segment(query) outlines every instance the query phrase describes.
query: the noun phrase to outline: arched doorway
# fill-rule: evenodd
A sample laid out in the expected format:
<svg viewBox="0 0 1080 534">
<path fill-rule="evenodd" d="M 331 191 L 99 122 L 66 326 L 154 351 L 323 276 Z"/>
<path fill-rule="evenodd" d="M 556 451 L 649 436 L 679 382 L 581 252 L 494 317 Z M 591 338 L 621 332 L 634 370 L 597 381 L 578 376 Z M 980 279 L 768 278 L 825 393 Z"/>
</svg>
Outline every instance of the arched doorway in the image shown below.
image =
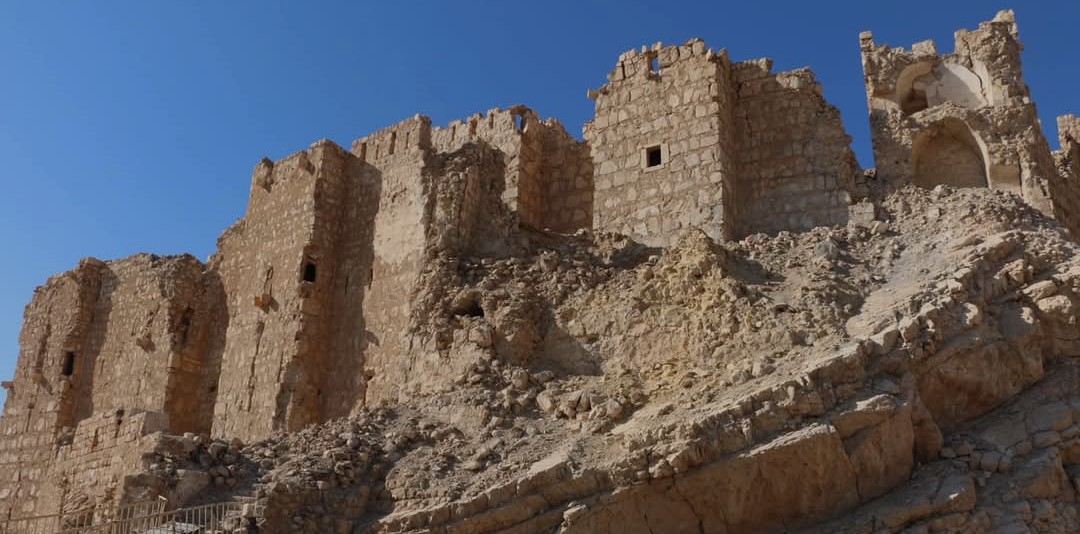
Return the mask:
<svg viewBox="0 0 1080 534">
<path fill-rule="evenodd" d="M 946 119 L 929 127 L 918 134 L 912 146 L 913 182 L 920 187 L 931 188 L 941 184 L 957 187 L 988 187 L 986 161 L 980 144 L 966 124 L 959 119 Z"/>
</svg>

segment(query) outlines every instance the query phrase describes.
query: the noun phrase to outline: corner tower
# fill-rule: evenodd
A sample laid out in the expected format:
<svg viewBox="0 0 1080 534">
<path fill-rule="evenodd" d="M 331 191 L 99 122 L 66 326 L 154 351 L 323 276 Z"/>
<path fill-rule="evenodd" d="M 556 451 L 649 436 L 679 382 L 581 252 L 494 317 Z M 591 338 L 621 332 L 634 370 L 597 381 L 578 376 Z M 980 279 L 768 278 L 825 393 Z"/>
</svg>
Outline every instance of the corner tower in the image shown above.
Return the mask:
<svg viewBox="0 0 1080 534">
<path fill-rule="evenodd" d="M 606 85 L 589 94 L 595 100 L 596 116 L 585 125 L 584 136 L 591 147 L 595 179 L 593 226 L 597 229 L 626 233 L 650 245 L 669 245 L 681 228 L 698 227 L 715 239 L 728 239 L 734 235 L 733 211 L 726 208 L 725 199 L 733 196 L 734 167 L 732 114 L 731 65 L 725 52 L 710 51 L 700 39 L 678 46 L 656 46 L 622 54 Z"/>
<path fill-rule="evenodd" d="M 932 40 L 914 44 L 910 51 L 876 44 L 870 31 L 860 36 L 874 152 L 879 177 L 892 184 L 910 182 L 927 188 L 942 184 L 964 187 L 987 187 L 1011 191 L 1021 195 L 1030 205 L 1052 215 L 1050 183 L 1055 167 L 1028 89 L 1021 77 L 1020 53 L 1022 48 L 1013 11 L 1000 11 L 992 21 L 981 23 L 976 31 L 961 30 L 955 33 L 955 52 L 940 56 Z"/>
</svg>

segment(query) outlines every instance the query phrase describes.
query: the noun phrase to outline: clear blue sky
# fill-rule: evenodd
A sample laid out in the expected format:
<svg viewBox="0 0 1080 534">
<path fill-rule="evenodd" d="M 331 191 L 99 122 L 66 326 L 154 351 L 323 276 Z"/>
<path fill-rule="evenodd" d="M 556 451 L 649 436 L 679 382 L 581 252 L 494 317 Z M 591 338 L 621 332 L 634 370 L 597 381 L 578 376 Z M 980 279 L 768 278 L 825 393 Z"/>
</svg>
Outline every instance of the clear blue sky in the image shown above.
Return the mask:
<svg viewBox="0 0 1080 534">
<path fill-rule="evenodd" d="M 902 46 L 933 37 L 942 51 L 951 51 L 953 30 L 974 27 L 1011 3 L 995 1 L 815 2 L 544 2 L 448 2 L 108 1 L 60 2 L 8 0 L 0 4 L 0 368 L 0 380 L 13 375 L 21 316 L 35 286 L 89 255 L 109 260 L 142 251 L 164 254 L 190 252 L 205 260 L 221 231 L 243 214 L 251 170 L 260 157 L 280 158 L 325 137 L 342 144 L 421 111 L 440 123 L 494 107 L 524 103 L 546 116 L 558 117 L 576 135 L 593 110 L 585 90 L 600 86 L 622 51 L 658 41 L 677 43 L 699 35 L 713 48 L 727 48 L 735 60 L 772 56 L 778 69 L 812 66 L 824 84 L 827 98 L 841 109 L 862 165 L 872 167 L 858 44 L 859 31 L 872 29 L 878 41 Z M 1077 35 L 1080 2 L 1011 1 L 1020 22 L 1026 77 L 1055 148 L 1054 116 L 1080 110 L 1080 39 Z"/>
</svg>

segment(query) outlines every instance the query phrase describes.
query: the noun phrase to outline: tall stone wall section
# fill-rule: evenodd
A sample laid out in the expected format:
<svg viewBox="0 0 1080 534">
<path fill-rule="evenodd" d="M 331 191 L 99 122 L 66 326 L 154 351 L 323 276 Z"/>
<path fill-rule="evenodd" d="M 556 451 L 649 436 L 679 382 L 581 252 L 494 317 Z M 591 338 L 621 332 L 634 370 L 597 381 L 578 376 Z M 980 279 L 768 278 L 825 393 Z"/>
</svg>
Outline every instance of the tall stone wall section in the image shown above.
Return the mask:
<svg viewBox="0 0 1080 534">
<path fill-rule="evenodd" d="M 205 348 L 199 345 L 199 331 L 207 327 L 204 311 L 202 263 L 190 256 L 164 258 L 145 254 L 109 263 L 100 272 L 100 289 L 82 353 L 76 353 L 77 381 L 74 411 L 75 420 L 81 421 L 97 413 L 152 411 L 165 413 L 170 417 L 169 428 L 175 432 L 196 431 L 208 429 L 196 412 L 201 406 L 199 387 Z"/>
<path fill-rule="evenodd" d="M 733 94 L 730 81 L 730 63 L 726 54 L 709 51 L 703 42 L 696 40 L 680 45 L 625 52 L 601 89 L 591 92 L 597 110 L 594 118 L 585 125 L 584 136 L 590 147 L 595 177 L 593 228 L 629 234 L 650 245 L 669 245 L 682 229 L 697 227 L 716 239 L 727 239 L 733 234 L 734 222 L 727 204 L 733 196 L 734 164 L 734 139 L 731 117 Z"/>
<path fill-rule="evenodd" d="M 1048 182 L 1053 173 L 1053 161 L 1033 103 L 1021 76 L 1019 35 L 1012 11 L 1004 11 L 974 31 L 961 30 L 956 33 L 954 54 L 939 55 L 932 40 L 915 44 L 910 51 L 876 44 L 870 31 L 859 36 L 869 104 L 872 135 L 878 178 L 898 185 L 910 182 L 929 188 L 939 184 L 996 188 L 1019 193 L 1028 203 L 1049 215 L 1053 213 Z"/>
<path fill-rule="evenodd" d="M 52 278 L 44 285 L 36 289 L 31 302 L 27 305 L 20 337 L 20 353 L 13 381 L 4 383 L 8 393 L 0 423 L 0 518 L 25 517 L 47 513 L 45 506 L 38 503 L 42 488 L 47 482 L 47 471 L 55 451 L 55 442 L 62 428 L 74 425 L 73 410 L 75 385 L 74 366 L 66 363 L 68 353 L 78 354 L 82 351 L 91 316 L 100 289 L 100 273 L 105 264 L 96 260 L 84 260 L 75 270 Z"/>
<path fill-rule="evenodd" d="M 737 237 L 760 232 L 773 234 L 781 230 L 800 231 L 820 226 L 846 223 L 854 179 L 860 170 L 850 146 L 851 139 L 844 130 L 839 111 L 824 100 L 822 88 L 808 68 L 773 74 L 771 59 L 735 63 L 732 70 L 735 87 L 736 177 L 737 202 L 731 204 L 737 211 Z"/>
<path fill-rule="evenodd" d="M 425 229 L 423 221 L 426 201 L 423 176 L 430 152 L 430 123 L 425 118 L 411 121 L 419 135 L 410 136 L 410 143 L 396 148 L 392 154 L 384 152 L 373 158 L 370 151 L 366 152 L 366 174 L 376 181 L 379 193 L 374 215 L 371 247 L 373 256 L 364 303 L 364 314 L 367 339 L 364 357 L 364 369 L 397 369 L 401 363 L 401 352 L 408 348 L 408 330 L 412 299 L 424 258 Z M 387 399 L 395 397 L 401 381 L 370 373 L 366 376 L 365 399 Z M 354 143 L 354 153 L 365 145 L 384 144 L 376 140 L 389 136 L 400 137 L 392 131 L 377 133 Z M 400 372 L 390 372 L 400 380 Z"/>
<path fill-rule="evenodd" d="M 295 430 L 321 419 L 323 366 L 320 359 L 326 354 L 337 249 L 346 181 L 353 155 L 324 140 L 275 164 L 266 159 L 255 168 L 249 207 L 244 219 L 223 235 L 210 267 L 220 278 L 227 299 L 228 327 L 223 349 L 213 428 L 214 434 L 251 439 L 275 430 Z"/>
<path fill-rule="evenodd" d="M 87 258 L 73 271 L 53 278 L 37 290 L 26 311 L 26 318 L 20 338 L 20 358 L 0 422 L 0 517 L 21 517 L 55 513 L 60 502 L 55 486 L 65 478 L 60 471 L 59 447 L 88 432 L 98 414 L 113 418 L 148 412 L 159 414 L 160 429 L 176 433 L 209 431 L 209 420 L 204 417 L 204 332 L 208 325 L 202 264 L 191 256 L 161 257 L 142 254 L 111 263 Z"/>
<path fill-rule="evenodd" d="M 1057 121 L 1060 150 L 1054 153 L 1055 160 L 1058 169 L 1057 178 L 1051 181 L 1051 187 L 1055 218 L 1064 226 L 1070 230 L 1073 236 L 1080 236 L 1080 119 L 1073 115 L 1059 116 Z"/>
</svg>

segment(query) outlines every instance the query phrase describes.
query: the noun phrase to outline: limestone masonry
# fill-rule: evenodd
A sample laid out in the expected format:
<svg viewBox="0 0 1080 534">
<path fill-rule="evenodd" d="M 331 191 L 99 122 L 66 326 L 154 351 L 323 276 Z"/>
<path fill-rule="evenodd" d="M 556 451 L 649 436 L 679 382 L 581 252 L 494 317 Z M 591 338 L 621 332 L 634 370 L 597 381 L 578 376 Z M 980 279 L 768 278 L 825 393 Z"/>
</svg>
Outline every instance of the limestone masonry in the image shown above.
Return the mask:
<svg viewBox="0 0 1080 534">
<path fill-rule="evenodd" d="M 1068 114 L 1057 121 L 1061 151 L 1052 152 L 1021 74 L 1019 33 L 1011 10 L 974 29 L 957 31 L 954 52 L 943 56 L 929 40 L 904 49 L 876 43 L 869 31 L 859 35 L 876 169 L 860 169 L 839 115 L 808 68 L 774 73 L 770 59 L 736 62 L 698 40 L 623 52 L 602 87 L 587 92 L 596 109 L 579 142 L 559 123 L 520 105 L 437 126 L 420 114 L 341 147 L 325 139 L 279 161 L 262 160 L 254 167 L 247 213 L 221 236 L 212 258 L 141 256 L 106 262 L 90 258 L 37 288 L 25 312 L 18 363 L 0 421 L 0 532 L 60 531 L 93 523 L 108 532 L 132 505 L 157 500 L 170 509 L 249 497 L 265 532 L 1074 532 L 1080 527 L 1080 386 L 1080 262 L 1074 240 L 1080 229 L 1080 119 Z"/>
</svg>

